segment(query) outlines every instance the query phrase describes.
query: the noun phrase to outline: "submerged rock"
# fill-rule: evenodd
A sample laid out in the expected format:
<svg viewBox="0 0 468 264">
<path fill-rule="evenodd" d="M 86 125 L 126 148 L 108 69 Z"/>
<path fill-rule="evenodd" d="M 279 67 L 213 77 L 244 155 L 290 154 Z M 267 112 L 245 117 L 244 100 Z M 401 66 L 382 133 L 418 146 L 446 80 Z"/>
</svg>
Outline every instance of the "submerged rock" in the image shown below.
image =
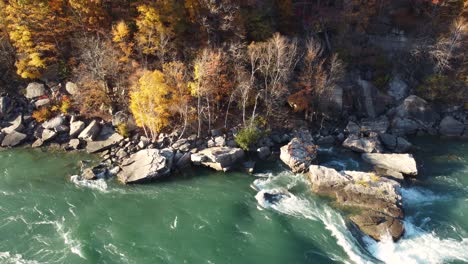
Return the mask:
<svg viewBox="0 0 468 264">
<path fill-rule="evenodd" d="M 400 239 L 404 231 L 402 220 L 404 215 L 402 210 L 401 203 L 400 184 L 397 182 L 384 177 L 380 177 L 373 173 L 353 171 L 343 171 L 339 172 L 334 169 L 315 165 L 309 167 L 309 179 L 312 184 L 312 190 L 317 194 L 334 197 L 340 205 L 354 207 L 362 210 L 358 213 L 350 218 L 362 231 L 376 240 L 380 240 L 389 232 L 394 240 Z"/>
<path fill-rule="evenodd" d="M 363 160 L 372 165 L 376 167 L 385 169 L 401 173 L 405 175 L 415 176 L 418 174 L 416 162 L 411 154 L 382 154 L 374 153 L 372 154 L 362 154 Z"/>
<path fill-rule="evenodd" d="M 172 168 L 174 153 L 172 149 L 164 149 L 160 150 L 156 149 L 144 149 L 132 155 L 122 163 L 121 168 L 122 170 L 117 174 L 119 181 L 126 184 L 131 183 L 136 183 L 159 179 L 169 175 Z"/>
<path fill-rule="evenodd" d="M 295 137 L 286 145 L 280 148 L 280 158 L 284 163 L 290 167 L 292 171 L 296 173 L 305 172 L 309 169 L 308 168 L 317 157 L 317 146 L 313 144 L 312 140 L 306 140 Z"/>
<path fill-rule="evenodd" d="M 244 158 L 245 154 L 243 150 L 239 148 L 221 147 L 211 147 L 203 150 L 197 153 L 191 155 L 191 161 L 196 165 L 201 165 L 212 168 L 219 171 L 227 171 L 231 169 L 235 165 L 240 162 Z"/>
</svg>

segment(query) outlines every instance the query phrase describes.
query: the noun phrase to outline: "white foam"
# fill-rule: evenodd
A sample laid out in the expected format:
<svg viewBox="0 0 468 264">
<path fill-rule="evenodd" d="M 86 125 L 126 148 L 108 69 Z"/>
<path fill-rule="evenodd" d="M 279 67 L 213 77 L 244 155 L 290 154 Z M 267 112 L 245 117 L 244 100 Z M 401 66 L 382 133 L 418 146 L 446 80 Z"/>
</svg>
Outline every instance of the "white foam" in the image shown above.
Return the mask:
<svg viewBox="0 0 468 264">
<path fill-rule="evenodd" d="M 53 223 L 57 232 L 62 238 L 64 242 L 69 248 L 72 253 L 84 259 L 86 259 L 86 258 L 83 253 L 81 247 L 81 243 L 78 241 L 73 239 L 70 231 L 65 231 L 63 223 L 65 219 L 63 218 L 62 217 L 62 221 L 53 221 Z"/>
<path fill-rule="evenodd" d="M 449 197 L 445 195 L 437 195 L 431 191 L 429 190 L 417 187 L 413 187 L 411 188 L 401 188 L 401 192 L 403 199 L 402 199 L 405 204 L 409 206 L 431 204 L 437 201 L 440 201 L 449 199 Z"/>
<path fill-rule="evenodd" d="M 386 263 L 392 264 L 394 263 L 417 264 L 438 264 L 456 260 L 464 262 L 468 262 L 468 237 L 461 240 L 449 239 L 440 239 L 435 233 L 426 231 L 416 226 L 409 221 L 405 221 L 405 236 L 395 244 L 389 236 L 380 242 L 376 242 L 369 238 L 365 239 L 369 251 L 377 258 Z"/>
<path fill-rule="evenodd" d="M 108 187 L 106 182 L 104 179 L 90 180 L 83 179 L 79 176 L 78 175 L 74 175 L 70 177 L 71 182 L 78 186 L 98 190 L 102 192 L 107 192 Z"/>
<path fill-rule="evenodd" d="M 12 254 L 9 252 L 0 252 L 0 259 L 1 263 L 6 264 L 39 264 L 39 262 L 32 260 L 25 260 L 21 254 Z"/>
</svg>

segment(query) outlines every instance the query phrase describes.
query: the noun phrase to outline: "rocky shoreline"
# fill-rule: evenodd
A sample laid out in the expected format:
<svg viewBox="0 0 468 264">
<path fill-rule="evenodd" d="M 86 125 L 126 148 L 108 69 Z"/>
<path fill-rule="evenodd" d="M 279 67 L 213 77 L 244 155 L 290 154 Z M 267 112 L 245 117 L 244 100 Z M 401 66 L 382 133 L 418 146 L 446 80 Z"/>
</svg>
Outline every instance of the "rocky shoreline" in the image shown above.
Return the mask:
<svg viewBox="0 0 468 264">
<path fill-rule="evenodd" d="M 404 234 L 404 214 L 400 189 L 406 178 L 418 176 L 416 162 L 410 153 L 412 145 L 405 136 L 412 135 L 437 135 L 453 137 L 468 138 L 468 111 L 461 108 L 452 108 L 440 113 L 422 99 L 412 94 L 382 115 L 373 119 L 349 117 L 343 125 L 335 124 L 316 133 L 305 128 L 292 131 L 283 130 L 273 131 L 263 137 L 248 152 L 240 149 L 234 139 L 238 129 L 213 129 L 208 137 L 198 138 L 195 134 L 184 138 L 177 132 L 160 135 L 154 142 L 135 131 L 128 137 L 121 136 L 116 129 L 123 122 L 129 127 L 134 126 L 131 116 L 123 112 L 116 112 L 111 124 L 97 119 L 87 120 L 75 115 L 58 115 L 39 124 L 31 115 L 34 110 L 49 103 L 47 89 L 43 84 L 32 83 L 27 86 L 25 97 L 0 96 L 0 138 L 1 148 L 10 148 L 27 145 L 36 148 L 59 148 L 69 151 L 84 151 L 101 155 L 101 165 L 83 169 L 82 177 L 87 180 L 115 176 L 124 184 L 147 182 L 167 177 L 176 172 L 188 169 L 192 166 L 205 166 L 222 172 L 238 168 L 253 172 L 255 164 L 252 158 L 261 160 L 277 156 L 295 173 L 304 173 L 310 181 L 312 191 L 318 194 L 333 197 L 339 205 L 360 209 L 349 218 L 362 232 L 377 240 L 388 233 L 396 241 Z M 373 167 L 374 171 L 339 171 L 316 164 L 318 146 L 336 145 L 362 154 L 362 159 Z M 73 83 L 67 83 L 66 87 L 73 87 Z"/>
</svg>

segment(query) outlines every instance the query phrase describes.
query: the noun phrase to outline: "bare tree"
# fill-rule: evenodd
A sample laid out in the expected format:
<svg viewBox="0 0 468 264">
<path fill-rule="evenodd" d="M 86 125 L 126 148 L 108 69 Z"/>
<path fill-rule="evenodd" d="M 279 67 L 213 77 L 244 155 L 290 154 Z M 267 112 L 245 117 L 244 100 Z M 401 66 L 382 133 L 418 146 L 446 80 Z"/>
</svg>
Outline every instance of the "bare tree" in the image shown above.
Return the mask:
<svg viewBox="0 0 468 264">
<path fill-rule="evenodd" d="M 439 38 L 434 45 L 430 46 L 430 50 L 429 53 L 435 64 L 434 68 L 437 73 L 441 73 L 452 68 L 451 64 L 452 60 L 464 55 L 463 52 L 457 52 L 464 48 L 465 44 L 465 38 L 468 32 L 468 25 L 465 19 L 459 16 L 453 23 L 451 27 L 448 35 Z"/>
<path fill-rule="evenodd" d="M 263 80 L 263 85 L 262 98 L 265 104 L 267 111 L 268 116 L 280 103 L 285 101 L 284 97 L 288 92 L 287 83 L 290 79 L 293 71 L 298 61 L 298 47 L 296 39 L 289 39 L 277 33 L 270 39 L 265 42 L 259 43 L 255 43 L 249 46 L 249 52 L 254 64 L 251 69 L 257 69 Z"/>
</svg>

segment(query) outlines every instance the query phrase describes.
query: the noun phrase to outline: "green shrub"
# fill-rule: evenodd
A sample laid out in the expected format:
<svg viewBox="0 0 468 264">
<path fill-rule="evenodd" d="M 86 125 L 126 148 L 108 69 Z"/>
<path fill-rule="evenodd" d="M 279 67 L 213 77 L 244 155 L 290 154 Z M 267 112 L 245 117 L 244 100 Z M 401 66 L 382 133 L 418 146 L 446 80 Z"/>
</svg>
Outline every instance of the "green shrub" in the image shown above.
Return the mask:
<svg viewBox="0 0 468 264">
<path fill-rule="evenodd" d="M 240 130 L 236 136 L 235 135 L 235 140 L 238 145 L 243 149 L 245 150 L 249 150 L 251 146 L 257 142 L 262 136 L 262 133 L 256 127 L 252 126 L 248 126 Z"/>
<path fill-rule="evenodd" d="M 117 125 L 117 132 L 122 136 L 126 138 L 129 137 L 130 134 L 127 126 L 125 123 L 119 123 L 121 124 Z"/>
</svg>

